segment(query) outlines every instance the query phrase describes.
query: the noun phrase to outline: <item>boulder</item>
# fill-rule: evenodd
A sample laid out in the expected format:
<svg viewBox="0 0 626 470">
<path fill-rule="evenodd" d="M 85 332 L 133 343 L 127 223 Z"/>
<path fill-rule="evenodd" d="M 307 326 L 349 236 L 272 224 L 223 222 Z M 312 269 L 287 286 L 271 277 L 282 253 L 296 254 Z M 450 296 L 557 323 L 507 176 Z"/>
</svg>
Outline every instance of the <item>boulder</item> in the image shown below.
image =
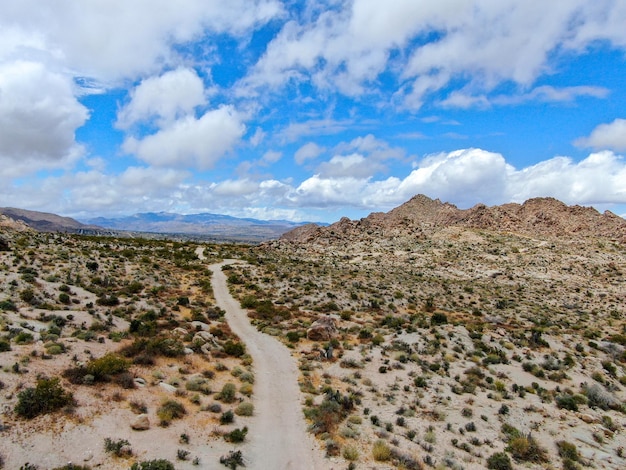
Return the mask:
<svg viewBox="0 0 626 470">
<path fill-rule="evenodd" d="M 130 425 L 133 430 L 137 430 L 139 431 L 144 430 L 148 430 L 150 427 L 150 423 L 149 418 L 147 414 L 141 414 L 137 416 L 136 416 L 134 420 L 132 421 Z"/>
<path fill-rule="evenodd" d="M 326 341 L 331 339 L 335 337 L 337 333 L 335 322 L 333 318 L 329 316 L 324 316 L 315 321 L 307 331 L 307 338 L 314 341 Z"/>
<path fill-rule="evenodd" d="M 164 382 L 160 382 L 159 385 L 161 388 L 167 392 L 171 393 L 175 393 L 177 390 L 177 388 L 172 385 L 168 384 Z"/>
<path fill-rule="evenodd" d="M 200 331 L 207 332 L 210 330 L 210 326 L 206 323 L 198 321 L 192 321 L 191 324 L 195 330 L 196 331 Z"/>
</svg>

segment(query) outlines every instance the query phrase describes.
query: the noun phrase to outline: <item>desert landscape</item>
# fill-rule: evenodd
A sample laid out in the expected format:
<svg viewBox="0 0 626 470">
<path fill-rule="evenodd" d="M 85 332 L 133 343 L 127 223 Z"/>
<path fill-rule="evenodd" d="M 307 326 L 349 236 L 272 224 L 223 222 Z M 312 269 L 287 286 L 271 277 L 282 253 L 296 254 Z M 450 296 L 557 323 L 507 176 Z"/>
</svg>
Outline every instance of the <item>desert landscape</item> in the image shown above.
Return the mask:
<svg viewBox="0 0 626 470">
<path fill-rule="evenodd" d="M 40 233 L 4 215 L 1 222 L 0 377 L 2 400 L 0 463 L 6 468 L 233 468 L 390 469 L 625 468 L 626 311 L 626 222 L 617 216 L 544 198 L 492 208 L 480 205 L 466 210 L 418 195 L 400 207 L 356 221 L 344 219 L 327 227 L 304 226 L 261 245 L 220 244 Z"/>
</svg>

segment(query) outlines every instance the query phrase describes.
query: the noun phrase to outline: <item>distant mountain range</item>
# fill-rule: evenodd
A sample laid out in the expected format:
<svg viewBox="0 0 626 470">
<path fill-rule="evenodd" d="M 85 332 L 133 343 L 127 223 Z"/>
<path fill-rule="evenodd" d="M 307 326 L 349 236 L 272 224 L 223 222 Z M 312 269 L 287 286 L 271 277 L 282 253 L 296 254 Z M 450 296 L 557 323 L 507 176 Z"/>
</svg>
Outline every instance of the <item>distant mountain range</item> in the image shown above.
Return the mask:
<svg viewBox="0 0 626 470">
<path fill-rule="evenodd" d="M 251 218 L 239 218 L 226 215 L 207 213 L 185 215 L 165 212 L 156 213 L 141 213 L 130 216 L 115 218 L 98 217 L 85 220 L 87 224 L 100 226 L 108 229 L 141 232 L 176 234 L 183 234 L 191 236 L 244 241 L 262 241 L 277 238 L 288 231 L 305 224 L 284 220 L 262 220 Z"/>
<path fill-rule="evenodd" d="M 304 224 L 285 220 L 274 220 L 268 221 L 249 218 L 239 218 L 225 215 L 206 213 L 185 215 L 164 212 L 154 213 L 143 213 L 117 218 L 98 217 L 80 221 L 67 217 L 63 217 L 55 214 L 14 208 L 0 208 L 0 213 L 16 221 L 20 221 L 35 230 L 45 232 L 61 232 L 91 235 L 106 235 L 129 236 L 136 234 L 154 234 L 173 235 L 196 239 L 250 242 L 259 242 L 279 238 L 282 234 Z"/>
</svg>

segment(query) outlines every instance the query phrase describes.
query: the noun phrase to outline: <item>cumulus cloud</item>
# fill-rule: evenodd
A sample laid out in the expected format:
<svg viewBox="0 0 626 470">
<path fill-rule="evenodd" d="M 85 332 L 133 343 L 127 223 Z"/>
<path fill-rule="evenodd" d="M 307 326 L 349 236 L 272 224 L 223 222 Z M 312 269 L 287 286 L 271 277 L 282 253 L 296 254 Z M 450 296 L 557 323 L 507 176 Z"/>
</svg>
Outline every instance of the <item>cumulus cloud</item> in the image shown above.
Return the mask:
<svg viewBox="0 0 626 470">
<path fill-rule="evenodd" d="M 4 2 L 0 8 L 0 31 L 10 29 L 13 34 L 1 36 L 0 52 L 43 57 L 49 63 L 60 63 L 77 74 L 96 78 L 102 81 L 115 81 L 157 72 L 165 66 L 177 63 L 181 60 L 171 46 L 202 38 L 206 31 L 239 37 L 248 34 L 250 30 L 283 14 L 282 6 L 277 0 L 234 0 L 226 2 L 215 0 L 186 0 L 183 4 L 166 0 L 111 0 L 103 4 L 99 2 L 75 2 L 71 0 L 62 0 L 51 3 L 34 0 L 21 0 L 17 2 Z"/>
<path fill-rule="evenodd" d="M 588 137 L 584 137 L 576 140 L 575 145 L 582 147 L 590 147 L 596 149 L 608 149 L 618 151 L 622 151 L 626 150 L 626 119 L 621 119 L 617 118 L 613 122 L 598 125 L 591 133 Z"/>
<path fill-rule="evenodd" d="M 246 129 L 239 116 L 232 106 L 222 106 L 216 109 L 208 111 L 199 118 L 187 116 L 176 121 L 155 133 L 142 138 L 129 137 L 123 144 L 124 151 L 135 155 L 142 160 L 150 164 L 158 166 L 191 167 L 202 169 L 207 169 L 212 167 L 218 159 L 231 150 L 240 140 L 244 134 Z"/>
<path fill-rule="evenodd" d="M 351 176 L 357 178 L 364 178 L 372 176 L 378 171 L 380 171 L 385 168 L 374 161 L 366 159 L 363 155 L 354 153 L 346 156 L 334 156 L 327 162 L 321 163 L 318 167 L 318 172 L 321 177 L 340 177 Z"/>
<path fill-rule="evenodd" d="M 314 159 L 318 157 L 325 149 L 314 142 L 308 142 L 302 146 L 296 151 L 294 155 L 294 159 L 297 164 L 301 165 L 307 160 Z"/>
<path fill-rule="evenodd" d="M 82 126 L 88 117 L 88 110 L 76 100 L 71 82 L 63 75 L 49 71 L 40 63 L 25 61 L 0 64 L 0 158 L 3 162 L 1 173 L 5 175 L 17 176 L 35 171 L 42 168 L 53 168 L 63 166 L 80 155 L 83 151 L 76 143 L 74 138 L 76 129 Z"/>
<path fill-rule="evenodd" d="M 449 1 L 427 2 L 400 0 L 387 2 L 384 9 L 377 0 L 356 0 L 337 4 L 336 8 L 310 12 L 299 21 L 295 19 L 287 23 L 268 46 L 266 52 L 239 86 L 244 94 L 253 94 L 254 90 L 277 89 L 293 81 L 308 81 L 321 90 L 331 89 L 350 96 L 363 94 L 377 88 L 377 79 L 384 71 L 391 71 L 402 85 L 398 91 L 398 96 L 408 108 L 419 109 L 428 96 L 451 84 L 470 88 L 460 96 L 450 96 L 449 104 L 466 106 L 482 104 L 481 93 L 493 91 L 499 84 L 511 82 L 526 90 L 541 75 L 550 72 L 549 58 L 555 54 L 571 52 L 582 53 L 587 45 L 595 41 L 606 41 L 620 47 L 626 45 L 626 31 L 618 25 L 626 23 L 626 9 L 621 2 L 590 2 L 583 0 L 543 3 L 539 8 L 536 2 L 519 2 L 514 0 L 466 2 Z M 581 95 L 604 96 L 601 90 L 553 90 L 545 87 L 520 98 L 555 101 L 568 100 Z M 398 63 L 397 56 L 409 57 L 405 64 Z"/>
<path fill-rule="evenodd" d="M 194 70 L 187 68 L 181 68 L 165 73 L 158 77 L 151 77 L 144 80 L 130 93 L 130 102 L 118 112 L 117 127 L 127 129 L 138 122 L 157 118 L 157 125 L 161 126 L 174 120 L 178 117 L 192 113 L 196 107 L 205 104 L 206 100 L 203 82 Z"/>
</svg>

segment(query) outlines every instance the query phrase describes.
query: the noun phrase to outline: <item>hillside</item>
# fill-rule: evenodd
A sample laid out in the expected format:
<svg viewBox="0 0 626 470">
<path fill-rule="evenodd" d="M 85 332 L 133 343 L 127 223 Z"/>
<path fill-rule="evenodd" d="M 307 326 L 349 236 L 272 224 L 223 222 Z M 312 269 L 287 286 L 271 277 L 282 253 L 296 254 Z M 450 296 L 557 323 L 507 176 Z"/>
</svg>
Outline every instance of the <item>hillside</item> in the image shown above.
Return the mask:
<svg viewBox="0 0 626 470">
<path fill-rule="evenodd" d="M 18 221 L 35 230 L 42 232 L 58 232 L 82 234 L 102 235 L 108 232 L 101 227 L 83 224 L 72 218 L 60 216 L 55 214 L 21 209 L 4 207 L 0 209 L 1 214 L 15 221 Z"/>
<path fill-rule="evenodd" d="M 452 227 L 487 230 L 496 232 L 517 234 L 527 236 L 566 237 L 599 237 L 626 243 L 626 220 L 608 211 L 602 214 L 590 207 L 568 206 L 554 198 L 539 198 L 531 199 L 522 204 L 513 203 L 490 207 L 480 204 L 465 210 L 459 209 L 454 205 L 431 199 L 423 195 L 419 195 L 387 213 L 374 213 L 355 222 L 345 218 L 328 227 L 317 227 L 310 225 L 296 229 L 283 235 L 282 240 L 297 242 L 303 242 L 326 239 L 356 239 L 410 235 L 417 237 L 430 235 L 442 229 Z"/>
</svg>

